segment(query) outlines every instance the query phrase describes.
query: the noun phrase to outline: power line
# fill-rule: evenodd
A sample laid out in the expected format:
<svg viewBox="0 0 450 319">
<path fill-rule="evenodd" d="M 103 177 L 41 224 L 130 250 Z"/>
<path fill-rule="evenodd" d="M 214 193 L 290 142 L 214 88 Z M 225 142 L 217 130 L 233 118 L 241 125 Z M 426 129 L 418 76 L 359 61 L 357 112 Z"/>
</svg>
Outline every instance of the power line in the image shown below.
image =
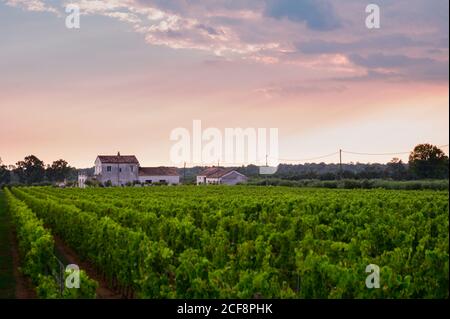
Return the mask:
<svg viewBox="0 0 450 319">
<path fill-rule="evenodd" d="M 342 150 L 342 152 L 350 154 L 358 155 L 375 156 L 382 156 L 395 155 L 399 155 L 410 154 L 411 152 L 412 151 L 401 152 L 383 153 L 368 153 L 360 152 L 348 151 Z M 444 145 L 438 146 L 438 148 L 442 148 L 450 146 L 447 144 L 448 145 Z"/>
<path fill-rule="evenodd" d="M 300 159 L 291 159 L 279 158 L 269 157 L 272 159 L 276 159 L 279 161 L 285 161 L 302 162 L 307 161 L 320 159 L 330 157 L 339 154 L 339 151 L 335 152 L 333 152 L 333 153 L 320 156 L 316 157 Z"/>
<path fill-rule="evenodd" d="M 358 155 L 375 156 L 380 156 L 395 155 L 399 155 L 408 154 L 411 152 L 405 152 L 387 153 L 369 153 L 357 152 L 342 150 L 343 153 Z"/>
<path fill-rule="evenodd" d="M 356 155 L 373 156 L 388 156 L 399 155 L 410 154 L 412 151 L 398 152 L 376 153 L 370 153 L 350 151 L 342 150 L 338 150 L 338 151 L 331 153 L 315 157 L 298 159 L 277 158 L 272 156 L 266 155 L 266 164 L 267 162 L 267 157 L 273 160 L 277 160 L 279 162 L 304 162 L 316 160 L 330 157 L 338 155 L 341 155 L 341 152 L 344 153 Z M 238 163 L 230 162 L 231 163 L 226 162 L 222 162 L 222 164 L 229 165 L 235 165 Z M 438 148 L 444 148 L 449 146 L 449 144 L 438 146 Z M 342 156 L 340 159 L 340 163 L 342 163 Z M 241 163 L 243 165 L 245 164 Z"/>
</svg>

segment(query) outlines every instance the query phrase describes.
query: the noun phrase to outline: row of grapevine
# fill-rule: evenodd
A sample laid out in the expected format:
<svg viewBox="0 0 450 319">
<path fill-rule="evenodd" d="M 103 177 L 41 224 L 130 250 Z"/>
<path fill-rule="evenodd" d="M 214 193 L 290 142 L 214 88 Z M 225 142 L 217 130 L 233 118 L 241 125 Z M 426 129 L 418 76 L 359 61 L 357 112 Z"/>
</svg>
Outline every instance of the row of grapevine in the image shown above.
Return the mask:
<svg viewBox="0 0 450 319">
<path fill-rule="evenodd" d="M 99 268 L 113 267 L 97 261 L 98 248 L 92 247 L 93 241 L 109 238 L 110 255 L 119 254 L 113 250 L 126 251 L 130 247 L 153 247 L 152 261 L 145 263 L 145 249 L 140 251 L 137 258 L 121 253 L 122 264 L 117 263 L 113 271 L 108 271 L 110 278 L 122 278 L 119 271 L 134 267 L 136 276 L 120 281 L 136 289 L 141 297 L 214 298 L 284 297 L 299 298 L 391 298 L 448 297 L 448 192 L 364 190 L 316 190 L 283 188 L 237 187 L 169 187 L 165 188 L 57 189 L 44 187 L 13 190 L 31 206 L 37 202 L 33 210 L 49 213 L 50 207 L 59 206 L 58 213 L 61 219 L 73 214 L 89 221 L 93 238 L 79 238 L 68 243 L 80 251 L 88 259 L 94 261 Z M 383 288 L 372 290 L 365 288 L 365 267 L 370 264 L 380 264 Z M 127 239 L 114 245 L 113 231 L 123 234 L 139 234 L 140 246 L 136 241 L 129 244 Z M 51 226 L 61 233 L 69 232 L 70 223 L 56 219 Z M 111 229 L 107 236 L 96 228 L 105 220 L 116 227 Z M 84 230 L 80 229 L 72 234 L 75 239 Z M 83 242 L 88 242 L 90 246 L 81 249 Z"/>
<path fill-rule="evenodd" d="M 56 233 L 83 258 L 92 262 L 108 279 L 113 286 L 117 285 L 122 288 L 131 288 L 138 296 L 155 298 L 166 297 L 160 290 L 161 283 L 168 283 L 166 265 L 170 263 L 173 252 L 162 243 L 150 241 L 143 232 L 135 231 L 121 226 L 107 217 L 98 218 L 95 214 L 82 211 L 73 206 L 60 204 L 50 199 L 45 200 L 34 197 L 19 189 L 13 187 L 14 194 L 29 205 L 36 214 L 51 226 L 52 230 Z"/>
<path fill-rule="evenodd" d="M 71 299 L 78 298 L 95 298 L 96 293 L 96 289 L 98 285 L 95 281 L 89 278 L 83 270 L 80 271 L 80 288 L 64 289 L 61 294 L 59 285 L 51 273 L 52 270 L 59 270 L 54 254 L 54 240 L 49 230 L 45 229 L 41 220 L 22 202 L 13 196 L 9 190 L 5 188 L 4 192 L 7 200 L 9 211 L 16 229 L 19 251 L 23 260 L 23 264 L 22 268 L 23 273 L 31 279 L 36 288 L 37 296 L 44 299 L 63 298 Z M 63 280 L 67 279 L 71 272 L 65 272 Z"/>
</svg>

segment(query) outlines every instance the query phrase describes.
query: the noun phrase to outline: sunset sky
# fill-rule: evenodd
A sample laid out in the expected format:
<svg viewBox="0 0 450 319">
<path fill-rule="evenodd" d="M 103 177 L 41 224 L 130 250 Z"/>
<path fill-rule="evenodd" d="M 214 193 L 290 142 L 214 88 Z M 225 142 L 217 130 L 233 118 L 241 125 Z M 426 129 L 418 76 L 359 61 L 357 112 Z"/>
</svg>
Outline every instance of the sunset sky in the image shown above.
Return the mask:
<svg viewBox="0 0 450 319">
<path fill-rule="evenodd" d="M 335 152 L 339 149 L 365 153 L 390 153 L 410 151 L 417 143 L 448 144 L 449 128 L 449 0 L 335 0 L 106 0 L 102 1 L 0 0 L 0 157 L 5 164 L 14 164 L 31 153 L 48 163 L 63 158 L 76 167 L 91 167 L 97 154 L 135 154 L 143 165 L 172 165 L 169 156 L 171 145 L 170 132 L 179 126 L 192 130 L 192 120 L 201 120 L 203 128 L 279 128 L 279 157 L 283 159 L 306 159 Z M 367 3 L 375 2 L 381 7 L 381 29 L 368 29 L 365 24 Z M 65 5 L 76 4 L 81 8 L 81 29 L 68 29 L 65 25 Z M 387 162 L 394 156 L 344 155 L 344 162 Z M 338 162 L 338 156 L 322 159 L 326 162 Z M 397 156 L 407 161 L 407 154 Z"/>
</svg>

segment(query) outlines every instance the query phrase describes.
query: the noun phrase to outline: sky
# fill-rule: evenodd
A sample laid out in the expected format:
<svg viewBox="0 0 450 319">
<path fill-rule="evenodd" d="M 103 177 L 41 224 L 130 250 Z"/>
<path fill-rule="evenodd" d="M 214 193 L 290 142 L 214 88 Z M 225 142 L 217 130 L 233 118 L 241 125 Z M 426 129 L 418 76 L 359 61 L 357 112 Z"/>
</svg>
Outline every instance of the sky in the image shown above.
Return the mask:
<svg viewBox="0 0 450 319">
<path fill-rule="evenodd" d="M 62 157 L 74 167 L 91 167 L 98 154 L 134 154 L 144 166 L 174 165 L 169 154 L 175 142 L 170 140 L 171 131 L 182 126 L 192 132 L 193 120 L 201 120 L 203 128 L 278 128 L 279 139 L 278 156 L 284 162 L 295 163 L 333 153 L 340 149 L 362 153 L 405 153 L 420 143 L 448 145 L 449 117 L 449 2 L 445 0 L 377 0 L 380 10 L 380 29 L 366 28 L 366 7 L 371 1 L 355 0 L 165 0 L 0 0 L 0 157 L 4 164 L 13 164 L 32 153 L 48 164 Z M 343 162 L 388 162 L 394 155 L 364 155 L 344 153 Z M 77 5 L 81 12 L 79 29 L 67 29 L 65 7 L 70 4 Z M 338 162 L 337 154 L 314 161 Z M 397 154 L 400 159 L 407 160 L 408 154 Z"/>
</svg>

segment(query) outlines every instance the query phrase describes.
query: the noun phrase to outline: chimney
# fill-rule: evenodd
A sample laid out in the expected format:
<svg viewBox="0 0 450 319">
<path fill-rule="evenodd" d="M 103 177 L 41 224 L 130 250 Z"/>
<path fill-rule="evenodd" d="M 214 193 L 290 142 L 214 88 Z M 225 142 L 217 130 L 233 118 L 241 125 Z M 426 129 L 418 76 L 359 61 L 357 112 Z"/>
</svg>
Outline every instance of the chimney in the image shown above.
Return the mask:
<svg viewBox="0 0 450 319">
<path fill-rule="evenodd" d="M 120 150 L 117 154 L 117 156 L 120 156 Z"/>
</svg>

